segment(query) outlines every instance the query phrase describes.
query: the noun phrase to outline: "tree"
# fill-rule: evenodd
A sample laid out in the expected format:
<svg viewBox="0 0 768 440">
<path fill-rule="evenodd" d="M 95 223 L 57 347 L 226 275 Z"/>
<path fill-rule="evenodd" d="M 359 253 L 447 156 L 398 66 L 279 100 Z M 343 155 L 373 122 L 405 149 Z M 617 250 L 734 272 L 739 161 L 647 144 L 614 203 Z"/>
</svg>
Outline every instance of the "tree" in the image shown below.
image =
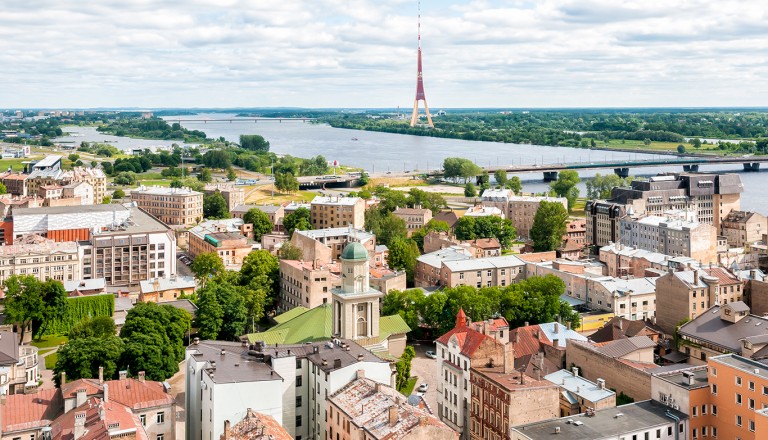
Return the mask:
<svg viewBox="0 0 768 440">
<path fill-rule="evenodd" d="M 6 186 L 2 183 L 0 181 L 0 195 L 7 194 L 7 190 Z"/>
<path fill-rule="evenodd" d="M 118 188 L 113 192 L 112 197 L 115 199 L 121 199 L 126 197 L 125 193 L 122 189 Z"/>
<path fill-rule="evenodd" d="M 394 238 L 403 238 L 407 237 L 407 226 L 404 220 L 391 212 L 385 211 L 381 209 L 372 208 L 366 214 L 364 228 L 376 235 L 378 243 L 388 246 Z"/>
<path fill-rule="evenodd" d="M 220 192 L 218 191 L 205 195 L 203 201 L 203 206 L 204 216 L 209 219 L 220 219 L 229 218 L 230 214 L 227 208 L 226 201 Z"/>
<path fill-rule="evenodd" d="M 680 154 L 684 154 L 686 151 L 686 149 L 684 145 L 681 144 L 677 146 L 677 152 Z"/>
<path fill-rule="evenodd" d="M 275 188 L 280 191 L 292 193 L 299 190 L 299 184 L 298 180 L 292 173 L 288 172 L 288 173 L 275 174 Z"/>
<path fill-rule="evenodd" d="M 209 278 L 218 274 L 225 270 L 224 264 L 218 254 L 214 252 L 200 254 L 195 258 L 190 267 L 191 270 L 200 284 L 204 285 Z"/>
<path fill-rule="evenodd" d="M 70 153 L 68 156 L 69 161 L 73 162 L 77 162 L 80 158 L 79 154 L 75 153 Z"/>
<path fill-rule="evenodd" d="M 185 333 L 190 329 L 192 316 L 187 312 L 169 305 L 159 305 L 155 303 L 149 302 L 147 303 L 138 303 L 129 311 L 124 325 L 121 330 L 120 335 L 126 343 L 137 334 L 149 335 L 158 343 L 167 346 L 167 355 L 170 361 L 164 369 L 169 377 L 177 371 L 177 363 L 184 359 L 185 351 L 183 341 Z"/>
<path fill-rule="evenodd" d="M 459 219 L 455 226 L 454 230 L 457 238 L 461 240 L 471 240 L 483 238 L 497 238 L 503 247 L 508 248 L 512 243 L 516 236 L 516 231 L 510 220 L 495 216 L 471 217 L 466 216 Z"/>
<path fill-rule="evenodd" d="M 102 204 L 111 204 L 112 200 L 112 197 L 108 195 L 102 198 Z"/>
<path fill-rule="evenodd" d="M 54 279 L 48 279 L 40 284 L 40 291 L 44 304 L 43 316 L 39 321 L 33 322 L 33 327 L 35 334 L 40 335 L 44 334 L 48 324 L 53 320 L 61 321 L 67 316 L 68 310 L 68 296 L 62 282 Z"/>
<path fill-rule="evenodd" d="M 381 307 L 381 315 L 385 316 L 397 314 L 400 315 L 409 327 L 414 330 L 418 329 L 420 322 L 420 306 L 424 301 L 425 295 L 422 289 L 409 289 L 402 291 L 392 290 L 383 296 Z"/>
<path fill-rule="evenodd" d="M 534 243 L 535 252 L 552 251 L 560 247 L 563 237 L 566 232 L 566 223 L 568 218 L 568 214 L 562 204 L 557 202 L 542 201 L 535 215 L 533 223 L 530 232 L 530 236 Z"/>
<path fill-rule="evenodd" d="M 114 334 L 106 338 L 91 337 L 79 338 L 70 340 L 57 350 L 57 360 L 54 369 L 54 380 L 57 386 L 61 385 L 61 373 L 66 372 L 68 379 L 73 380 L 84 378 L 97 378 L 99 367 L 103 367 L 104 377 L 109 378 L 115 377 L 118 370 L 118 363 L 124 347 L 123 341 Z"/>
<path fill-rule="evenodd" d="M 594 177 L 587 180 L 586 183 L 587 197 L 590 199 L 605 199 L 610 198 L 613 188 L 618 187 L 624 187 L 629 185 L 633 179 L 631 177 L 625 178 L 621 178 L 614 174 L 609 174 L 602 176 L 599 172 Z"/>
<path fill-rule="evenodd" d="M 261 152 L 265 153 L 269 151 L 270 146 L 269 142 L 265 140 L 263 136 L 259 135 L 240 135 L 240 146 L 244 149 L 252 151 Z"/>
<path fill-rule="evenodd" d="M 286 241 L 281 246 L 278 251 L 278 258 L 286 260 L 300 260 L 303 258 L 303 254 L 301 248 L 296 247 L 288 241 Z"/>
<path fill-rule="evenodd" d="M 506 187 L 508 188 L 516 194 L 520 194 L 522 191 L 522 186 L 520 178 L 517 176 L 512 176 L 507 183 Z"/>
<path fill-rule="evenodd" d="M 508 179 L 507 174 L 505 170 L 497 170 L 494 174 L 494 179 L 498 185 L 502 187 L 506 186 Z"/>
<path fill-rule="evenodd" d="M 459 240 L 472 240 L 476 238 L 475 229 L 475 217 L 464 216 L 464 217 L 459 218 L 454 227 L 454 232 L 456 236 Z"/>
<path fill-rule="evenodd" d="M 242 220 L 247 224 L 249 223 L 253 225 L 253 239 L 256 241 L 260 241 L 262 236 L 272 231 L 273 227 L 272 223 L 268 215 L 264 212 L 257 208 L 252 208 L 245 213 Z"/>
<path fill-rule="evenodd" d="M 651 144 L 651 140 L 649 138 L 645 138 L 644 140 L 643 138 L 643 144 L 646 146 L 650 146 Z"/>
<path fill-rule="evenodd" d="M 295 230 L 308 230 L 312 229 L 310 218 L 311 214 L 309 209 L 301 207 L 297 209 L 293 212 L 286 215 L 283 220 L 283 226 L 290 237 Z"/>
<path fill-rule="evenodd" d="M 472 182 L 467 182 L 464 189 L 464 196 L 467 197 L 475 197 L 477 196 L 477 192 L 475 186 Z"/>
<path fill-rule="evenodd" d="M 114 320 L 110 317 L 106 316 L 98 316 L 84 321 L 83 321 L 71 329 L 68 334 L 69 340 L 93 337 L 103 339 L 115 336 L 116 332 L 116 328 Z"/>
<path fill-rule="evenodd" d="M 701 139 L 697 138 L 695 138 L 690 141 L 690 142 L 692 146 L 696 149 L 697 149 L 701 148 L 702 144 L 702 143 Z"/>
<path fill-rule="evenodd" d="M 135 184 L 137 180 L 137 176 L 135 172 L 131 171 L 120 172 L 120 173 L 116 175 L 113 181 L 116 185 L 124 185 L 129 186 Z"/>
<path fill-rule="evenodd" d="M 9 322 L 18 323 L 21 330 L 20 334 L 20 338 L 23 342 L 26 329 L 31 326 L 34 320 L 44 320 L 46 312 L 46 306 L 41 291 L 41 284 L 37 279 L 30 275 L 22 276 L 12 275 L 4 282 L 5 292 L 5 312 Z"/>
<path fill-rule="evenodd" d="M 411 365 L 413 358 L 415 358 L 415 351 L 412 346 L 406 346 L 406 347 L 400 359 L 396 364 L 396 370 L 397 374 L 396 381 L 398 390 L 403 390 L 407 384 L 410 377 Z"/>
<path fill-rule="evenodd" d="M 570 211 L 578 198 L 579 190 L 575 187 L 580 181 L 578 173 L 572 170 L 568 170 L 559 172 L 557 181 L 551 183 L 550 186 L 553 192 L 560 197 L 565 197 L 568 201 L 568 210 Z"/>
<path fill-rule="evenodd" d="M 212 174 L 211 170 L 207 168 L 203 168 L 200 172 L 197 177 L 200 182 L 208 183 L 212 181 Z"/>
<path fill-rule="evenodd" d="M 423 227 L 413 232 L 411 238 L 416 242 L 419 247 L 420 251 L 423 252 L 424 239 L 429 233 L 433 231 L 438 232 L 446 232 L 450 231 L 450 227 L 447 222 L 437 220 L 433 218 Z"/>
<path fill-rule="evenodd" d="M 235 170 L 231 167 L 230 166 L 227 170 L 227 179 L 230 181 L 235 181 L 237 178 L 237 174 Z"/>
<path fill-rule="evenodd" d="M 232 160 L 230 155 L 227 151 L 219 149 L 214 150 L 210 150 L 205 153 L 202 158 L 202 162 L 205 166 L 209 168 L 224 169 L 231 168 Z"/>
<path fill-rule="evenodd" d="M 248 315 L 241 289 L 234 286 L 225 281 L 214 280 L 208 283 L 200 292 L 200 303 L 198 311 L 198 322 L 201 336 L 207 339 L 233 340 L 243 334 Z M 218 330 L 214 336 L 215 329 Z"/>
<path fill-rule="evenodd" d="M 221 329 L 223 313 L 223 309 L 219 303 L 215 292 L 203 289 L 200 293 L 197 304 L 198 308 L 196 315 L 196 326 L 198 327 L 200 336 L 204 339 L 212 340 L 217 338 Z"/>
<path fill-rule="evenodd" d="M 387 258 L 387 262 L 390 267 L 396 270 L 405 270 L 407 283 L 412 285 L 416 260 L 420 255 L 418 244 L 411 239 L 401 237 L 397 237 L 389 243 L 389 253 Z"/>
<path fill-rule="evenodd" d="M 477 176 L 481 173 L 482 169 L 471 161 L 467 159 L 455 157 L 445 158 L 443 165 L 444 175 L 447 178 L 463 178 L 465 181 L 471 177 Z"/>
</svg>

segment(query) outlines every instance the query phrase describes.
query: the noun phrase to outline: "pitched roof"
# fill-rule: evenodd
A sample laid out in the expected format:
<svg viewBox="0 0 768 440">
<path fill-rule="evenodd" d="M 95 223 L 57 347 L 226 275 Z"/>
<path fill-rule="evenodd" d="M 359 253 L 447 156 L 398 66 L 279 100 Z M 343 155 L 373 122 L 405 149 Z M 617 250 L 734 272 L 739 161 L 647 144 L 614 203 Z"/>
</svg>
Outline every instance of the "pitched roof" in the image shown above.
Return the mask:
<svg viewBox="0 0 768 440">
<path fill-rule="evenodd" d="M 46 390 L 41 390 L 33 394 L 15 394 L 7 396 L 1 421 L 0 429 L 4 434 L 9 432 L 49 426 L 57 415 L 61 406 L 60 393 L 58 389 L 50 389 Z"/>
<path fill-rule="evenodd" d="M 607 356 L 614 358 L 620 358 L 641 349 L 650 348 L 655 347 L 656 343 L 646 336 L 635 336 L 629 338 L 616 340 L 603 343 L 595 344 L 597 351 Z"/>
<path fill-rule="evenodd" d="M 85 434 L 76 440 L 92 440 L 110 438 L 110 432 L 120 431 L 135 432 L 135 440 L 147 440 L 147 435 L 137 415 L 133 414 L 129 408 L 111 399 L 107 401 L 92 396 L 83 404 L 57 418 L 52 425 L 52 439 L 57 440 L 74 440 L 75 420 L 77 415 L 85 412 Z"/>
<path fill-rule="evenodd" d="M 682 326 L 679 330 L 680 334 L 686 337 L 721 347 L 726 351 L 730 351 L 739 354 L 743 351 L 740 339 L 768 334 L 768 319 L 763 317 L 750 314 L 734 323 L 721 319 L 720 311 L 721 306 L 716 305 Z"/>
<path fill-rule="evenodd" d="M 510 332 L 510 341 L 514 342 L 515 357 L 529 356 L 538 353 L 542 343 L 553 347 L 553 340 L 558 339 L 558 348 L 562 349 L 565 348 L 567 340 L 587 341 L 587 338 L 559 323 L 553 322 L 549 323 L 517 327 Z"/>
<path fill-rule="evenodd" d="M 600 343 L 617 340 L 639 335 L 645 335 L 645 336 L 662 333 L 652 328 L 650 324 L 642 320 L 629 320 L 622 317 L 614 317 L 589 337 L 592 341 Z"/>
<path fill-rule="evenodd" d="M 129 378 L 120 380 L 113 380 L 106 382 L 108 389 L 109 399 L 120 403 L 134 410 L 138 410 L 162 406 L 168 406 L 174 404 L 174 399 L 165 390 L 162 383 L 154 381 L 145 381 Z"/>
<path fill-rule="evenodd" d="M 411 329 L 406 323 L 400 315 L 396 314 L 397 315 L 385 316 L 379 317 L 379 337 L 383 340 L 394 334 L 405 334 L 411 331 Z"/>
<path fill-rule="evenodd" d="M 266 414 L 256 412 L 248 407 L 246 415 L 242 420 L 229 428 L 221 437 L 230 440 L 292 440 L 293 438 L 274 418 Z"/>
<path fill-rule="evenodd" d="M 472 358 L 477 350 L 485 339 L 493 340 L 494 339 L 467 326 L 454 328 L 437 339 L 437 342 L 443 345 L 447 346 L 452 338 L 455 338 L 460 349 L 461 354 L 467 357 Z"/>
<path fill-rule="evenodd" d="M 279 324 L 286 322 L 300 315 L 309 310 L 308 308 L 301 306 L 297 306 L 281 314 L 274 317 L 273 319 Z"/>
<path fill-rule="evenodd" d="M 435 214 L 433 218 L 438 221 L 442 221 L 448 223 L 449 227 L 453 228 L 460 217 L 453 211 L 441 211 Z"/>
<path fill-rule="evenodd" d="M 12 331 L 0 331 L 0 365 L 10 365 L 15 364 L 19 361 L 18 344 L 18 335 Z"/>
<path fill-rule="evenodd" d="M 83 389 L 86 391 L 86 396 L 91 396 L 103 393 L 103 388 L 97 379 L 86 379 L 79 379 L 69 382 L 67 382 L 61 386 L 62 395 L 64 399 L 71 398 L 75 398 L 77 395 L 77 391 Z"/>
</svg>

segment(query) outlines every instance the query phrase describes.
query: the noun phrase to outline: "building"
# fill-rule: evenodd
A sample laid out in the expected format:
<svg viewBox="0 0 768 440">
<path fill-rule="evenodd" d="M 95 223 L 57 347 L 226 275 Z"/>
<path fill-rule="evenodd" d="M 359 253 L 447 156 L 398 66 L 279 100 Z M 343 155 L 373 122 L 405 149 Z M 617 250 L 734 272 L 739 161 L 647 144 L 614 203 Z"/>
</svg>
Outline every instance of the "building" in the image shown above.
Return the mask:
<svg viewBox="0 0 768 440">
<path fill-rule="evenodd" d="M 492 206 L 500 209 L 503 213 L 504 217 L 510 220 L 515 228 L 520 237 L 529 237 L 530 229 L 539 206 L 542 201 L 561 203 L 567 209 L 567 199 L 558 197 L 522 196 L 516 196 L 511 190 L 505 189 L 489 189 L 484 191 L 480 198 L 484 206 Z"/>
<path fill-rule="evenodd" d="M 582 248 L 586 247 L 588 245 L 586 237 L 586 219 L 575 218 L 568 221 L 566 225 L 566 233 L 562 239 Z"/>
<path fill-rule="evenodd" d="M 328 265 L 322 265 L 318 262 L 280 259 L 279 263 L 280 285 L 280 306 L 282 310 L 289 310 L 299 306 L 310 309 L 329 302 L 331 298 L 331 290 L 341 284 L 340 279 L 336 274 L 332 273 Z"/>
<path fill-rule="evenodd" d="M 442 279 L 441 273 L 444 261 L 454 261 L 469 260 L 474 257 L 474 253 L 466 246 L 452 246 L 434 252 L 423 254 L 417 258 L 416 265 L 414 269 L 414 277 L 415 287 L 419 287 L 423 288 L 441 285 Z"/>
<path fill-rule="evenodd" d="M 364 227 L 364 222 L 365 202 L 362 198 L 356 197 L 318 196 L 311 201 L 310 215 L 311 225 L 315 229 L 339 228 L 350 227 L 361 229 Z"/>
<path fill-rule="evenodd" d="M 164 278 L 157 278 L 140 281 L 139 285 L 140 289 L 138 300 L 144 302 L 149 302 L 162 303 L 177 300 L 179 296 L 184 295 L 188 296 L 194 293 L 198 285 L 193 276 L 174 276 Z"/>
<path fill-rule="evenodd" d="M 362 244 L 370 254 L 374 253 L 376 245 L 375 235 L 360 229 L 345 227 L 302 231 L 296 230 L 291 237 L 291 244 L 302 251 L 303 260 L 308 261 L 318 261 L 322 263 L 328 263 L 339 259 L 343 250 L 348 243 L 355 242 Z"/>
<path fill-rule="evenodd" d="M 440 285 L 447 287 L 454 287 L 463 285 L 477 287 L 486 287 L 497 286 L 502 287 L 514 284 L 525 278 L 525 262 L 513 255 L 448 261 L 443 260 L 440 269 Z"/>
<path fill-rule="evenodd" d="M 206 195 L 210 195 L 219 192 L 223 197 L 227 205 L 227 209 L 230 213 L 234 208 L 244 204 L 244 190 L 242 187 L 238 187 L 230 183 L 210 183 L 205 185 L 203 192 Z"/>
<path fill-rule="evenodd" d="M 203 194 L 188 188 L 147 187 L 143 186 L 129 192 L 131 199 L 138 206 L 165 223 L 171 225 L 192 226 L 200 222 L 203 218 Z"/>
<path fill-rule="evenodd" d="M 628 216 L 620 220 L 620 242 L 624 245 L 672 256 L 683 256 L 692 258 L 703 263 L 713 263 L 717 261 L 717 229 L 710 224 L 694 222 L 658 216 L 650 216 L 636 219 Z"/>
<path fill-rule="evenodd" d="M 544 379 L 551 382 L 556 385 L 561 389 L 560 396 L 560 410 L 559 417 L 572 416 L 592 411 L 598 411 L 604 409 L 616 407 L 616 393 L 606 388 L 606 382 L 602 379 L 598 379 L 596 384 L 578 375 L 578 368 L 571 371 L 562 369 L 544 376 Z"/>
<path fill-rule="evenodd" d="M 692 221 L 714 225 L 716 231 L 720 229 L 721 220 L 733 209 L 738 210 L 740 206 L 740 194 L 743 190 L 743 185 L 738 174 L 683 174 L 661 175 L 645 180 L 634 180 L 629 188 L 614 188 L 608 201 L 588 201 L 585 207 L 587 231 L 587 240 L 590 245 L 604 246 L 619 239 L 618 222 L 626 214 L 635 215 L 658 216 L 669 210 L 685 211 L 693 215 Z"/>
<path fill-rule="evenodd" d="M 754 243 L 762 240 L 763 235 L 768 229 L 768 221 L 764 215 L 755 212 L 747 211 L 732 210 L 722 220 L 720 234 L 726 238 L 730 247 L 742 248 Z"/>
<path fill-rule="evenodd" d="M 503 211 L 497 207 L 491 206 L 476 205 L 467 209 L 464 214 L 464 217 L 487 217 L 491 216 L 498 217 L 504 219 L 505 215 Z"/>
<path fill-rule="evenodd" d="M 673 335 L 676 327 L 681 321 L 686 319 L 691 320 L 702 314 L 714 305 L 744 300 L 743 287 L 740 279 L 728 270 L 721 267 L 706 268 L 673 272 L 669 272 L 663 276 L 656 279 L 656 322 L 666 334 Z"/>
<path fill-rule="evenodd" d="M 37 168 L 32 171 L 24 181 L 27 195 L 40 195 L 41 191 L 43 187 L 52 185 L 65 186 L 76 183 L 87 183 L 93 190 L 93 199 L 94 203 L 101 203 L 106 195 L 106 188 L 107 178 L 103 171 L 99 168 L 94 168 L 76 167 L 68 171 L 53 167 L 55 168 Z"/>
<path fill-rule="evenodd" d="M 258 413 L 248 408 L 245 417 L 239 422 L 233 425 L 227 420 L 225 420 L 224 433 L 220 436 L 220 440 L 293 440 L 289 433 L 271 416 L 264 414 Z"/>
<path fill-rule="evenodd" d="M 247 212 L 252 209 L 257 209 L 263 212 L 269 216 L 270 221 L 273 226 L 273 231 L 278 232 L 284 231 L 283 222 L 286 213 L 284 207 L 280 205 L 241 205 L 243 204 L 229 210 L 233 217 L 242 219 Z"/>
<path fill-rule="evenodd" d="M 389 363 L 372 354 L 351 340 L 340 340 L 296 345 L 280 345 L 246 344 L 217 341 L 196 341 L 187 348 L 187 369 L 185 390 L 187 438 L 191 440 L 217 439 L 224 433 L 225 421 L 236 424 L 246 417 L 249 410 L 270 416 L 294 438 L 323 438 L 327 430 L 325 414 L 326 399 L 356 379 L 358 370 L 364 370 L 367 378 L 378 383 L 392 385 L 393 377 Z"/>
<path fill-rule="evenodd" d="M 439 211 L 438 213 L 434 214 L 433 218 L 438 221 L 442 221 L 448 224 L 448 225 L 452 232 L 454 228 L 459 219 L 458 215 L 455 211 L 452 210 L 448 211 Z"/>
<path fill-rule="evenodd" d="M 491 358 L 496 365 L 503 365 L 505 354 L 504 345 L 493 337 L 471 328 L 464 311 L 460 310 L 457 316 L 455 327 L 436 340 L 437 370 L 439 381 L 437 386 L 438 396 L 438 415 L 440 419 L 453 429 L 462 434 L 463 438 L 469 438 L 471 402 L 473 398 L 470 382 L 470 369 L 475 365 L 488 363 Z"/>
<path fill-rule="evenodd" d="M 325 437 L 331 439 L 338 438 L 346 440 L 355 439 L 388 439 L 437 440 L 458 438 L 458 434 L 435 417 L 428 410 L 409 405 L 404 397 L 393 388 L 366 378 L 364 370 L 358 370 L 357 378 L 327 398 L 326 415 L 328 422 Z"/>
<path fill-rule="evenodd" d="M 571 340 L 566 347 L 566 364 L 578 367 L 580 373 L 587 379 L 596 383 L 600 380 L 604 380 L 609 387 L 618 393 L 622 393 L 637 401 L 651 398 L 651 388 L 650 384 L 651 374 L 658 366 L 653 363 L 656 343 L 646 336 L 638 336 L 630 338 L 602 343 L 595 343 Z"/>
<path fill-rule="evenodd" d="M 699 267 L 700 263 L 694 258 L 678 256 L 674 257 L 665 254 L 636 248 L 619 243 L 612 243 L 599 249 L 599 260 L 605 264 L 604 275 L 615 277 L 640 277 L 662 275 L 669 270 L 684 270 L 689 267 Z"/>
<path fill-rule="evenodd" d="M 713 431 L 714 420 L 710 417 L 711 397 L 708 381 L 708 370 L 706 366 L 693 366 L 685 365 L 681 368 L 675 364 L 673 371 L 662 371 L 654 374 L 651 378 L 651 394 L 654 400 L 683 413 L 689 418 L 688 438 L 700 438 L 709 435 L 716 438 L 716 427 Z"/>
<path fill-rule="evenodd" d="M 15 275 L 31 275 L 41 281 L 52 279 L 63 281 L 79 280 L 82 276 L 80 249 L 79 243 L 74 241 L 58 242 L 33 234 L 17 238 L 13 244 L 0 245 L 0 282 L 4 282 L 9 277 Z"/>
<path fill-rule="evenodd" d="M 405 221 L 409 237 L 415 231 L 426 226 L 426 225 L 432 218 L 432 210 L 421 208 L 405 208 L 399 207 L 392 213 L 396 216 Z"/>
<path fill-rule="evenodd" d="M 203 253 L 214 252 L 219 256 L 227 269 L 239 270 L 245 258 L 253 249 L 253 243 L 248 237 L 252 232 L 252 225 L 243 223 L 242 219 L 235 218 L 220 220 L 206 220 L 189 230 L 189 253 L 193 258 Z"/>
<path fill-rule="evenodd" d="M 768 365 L 763 361 L 756 361 L 732 353 L 713 357 L 708 360 L 710 396 L 711 402 L 709 419 L 712 423 L 709 434 L 713 437 L 722 438 L 737 438 L 745 440 L 756 440 L 768 437 L 768 426 L 765 419 L 768 406 Z"/>
<path fill-rule="evenodd" d="M 612 440 L 616 439 L 633 440 L 651 439 L 674 440 L 689 440 L 688 431 L 689 418 L 683 413 L 658 402 L 648 400 L 598 411 L 592 414 L 582 414 L 576 417 L 572 416 L 514 427 L 509 438 L 513 440 L 550 440 L 553 436 L 570 440 Z"/>
<path fill-rule="evenodd" d="M 598 343 L 630 338 L 636 336 L 646 336 L 658 344 L 662 336 L 662 332 L 656 329 L 656 326 L 649 321 L 645 320 L 631 320 L 621 317 L 613 317 L 602 327 L 589 336 L 590 340 Z"/>
<path fill-rule="evenodd" d="M 37 347 L 29 345 L 19 345 L 19 338 L 18 334 L 10 330 L 0 330 L 0 395 L 18 394 L 22 394 L 32 389 L 36 389 L 38 385 L 39 374 L 38 351 Z"/>
<path fill-rule="evenodd" d="M 566 367 L 566 347 L 570 341 L 586 342 L 587 338 L 565 325 L 555 322 L 521 326 L 511 330 L 509 334 L 509 341 L 514 347 L 516 369 L 534 363 L 533 359 L 542 354 L 538 359 L 543 359 L 556 367 L 552 370 L 541 373 L 544 375 Z"/>
<path fill-rule="evenodd" d="M 474 250 L 475 258 L 497 257 L 501 255 L 501 244 L 497 238 L 480 238 L 482 239 L 469 240 L 460 243 L 470 246 L 470 248 Z"/>
<path fill-rule="evenodd" d="M 26 181 L 30 175 L 19 172 L 14 172 L 9 170 L 2 173 L 0 173 L 0 180 L 6 188 L 8 194 L 22 197 L 27 196 L 27 188 Z"/>
<path fill-rule="evenodd" d="M 4 440 L 27 439 L 42 439 L 43 430 L 48 431 L 53 421 L 60 412 L 61 399 L 59 389 L 47 389 L 29 394 L 14 394 L 0 397 L 0 437 Z"/>
</svg>

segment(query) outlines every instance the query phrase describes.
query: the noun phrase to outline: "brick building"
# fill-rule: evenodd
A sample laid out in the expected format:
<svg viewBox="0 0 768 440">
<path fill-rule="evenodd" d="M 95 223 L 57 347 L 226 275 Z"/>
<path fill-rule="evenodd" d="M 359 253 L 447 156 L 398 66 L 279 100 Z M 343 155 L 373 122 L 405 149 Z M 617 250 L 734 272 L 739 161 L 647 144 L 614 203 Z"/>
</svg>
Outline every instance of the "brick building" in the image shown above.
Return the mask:
<svg viewBox="0 0 768 440">
<path fill-rule="evenodd" d="M 203 219 L 203 194 L 199 192 L 186 188 L 143 187 L 130 191 L 131 200 L 138 206 L 165 223 L 171 225 L 193 226 Z"/>
<path fill-rule="evenodd" d="M 364 224 L 365 200 L 357 197 L 317 196 L 312 200 L 310 211 L 311 214 L 310 219 L 313 229 L 318 229 L 351 227 L 356 228 L 363 228 Z"/>
</svg>

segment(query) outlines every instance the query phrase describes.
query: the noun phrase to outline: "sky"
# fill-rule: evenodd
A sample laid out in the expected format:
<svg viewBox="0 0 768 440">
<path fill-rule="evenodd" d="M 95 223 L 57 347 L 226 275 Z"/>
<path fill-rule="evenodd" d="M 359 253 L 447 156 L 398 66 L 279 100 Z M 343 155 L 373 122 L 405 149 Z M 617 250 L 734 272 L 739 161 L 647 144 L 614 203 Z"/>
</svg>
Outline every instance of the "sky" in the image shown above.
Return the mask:
<svg viewBox="0 0 768 440">
<path fill-rule="evenodd" d="M 415 94 L 417 27 L 417 1 L 395 0 L 5 0 L 0 8 L 0 108 L 209 107 L 410 108 Z M 654 107 L 768 106 L 768 4 L 760 0 L 423 0 L 421 21 L 424 81 L 428 103 L 433 112 L 441 108 Z"/>
</svg>

